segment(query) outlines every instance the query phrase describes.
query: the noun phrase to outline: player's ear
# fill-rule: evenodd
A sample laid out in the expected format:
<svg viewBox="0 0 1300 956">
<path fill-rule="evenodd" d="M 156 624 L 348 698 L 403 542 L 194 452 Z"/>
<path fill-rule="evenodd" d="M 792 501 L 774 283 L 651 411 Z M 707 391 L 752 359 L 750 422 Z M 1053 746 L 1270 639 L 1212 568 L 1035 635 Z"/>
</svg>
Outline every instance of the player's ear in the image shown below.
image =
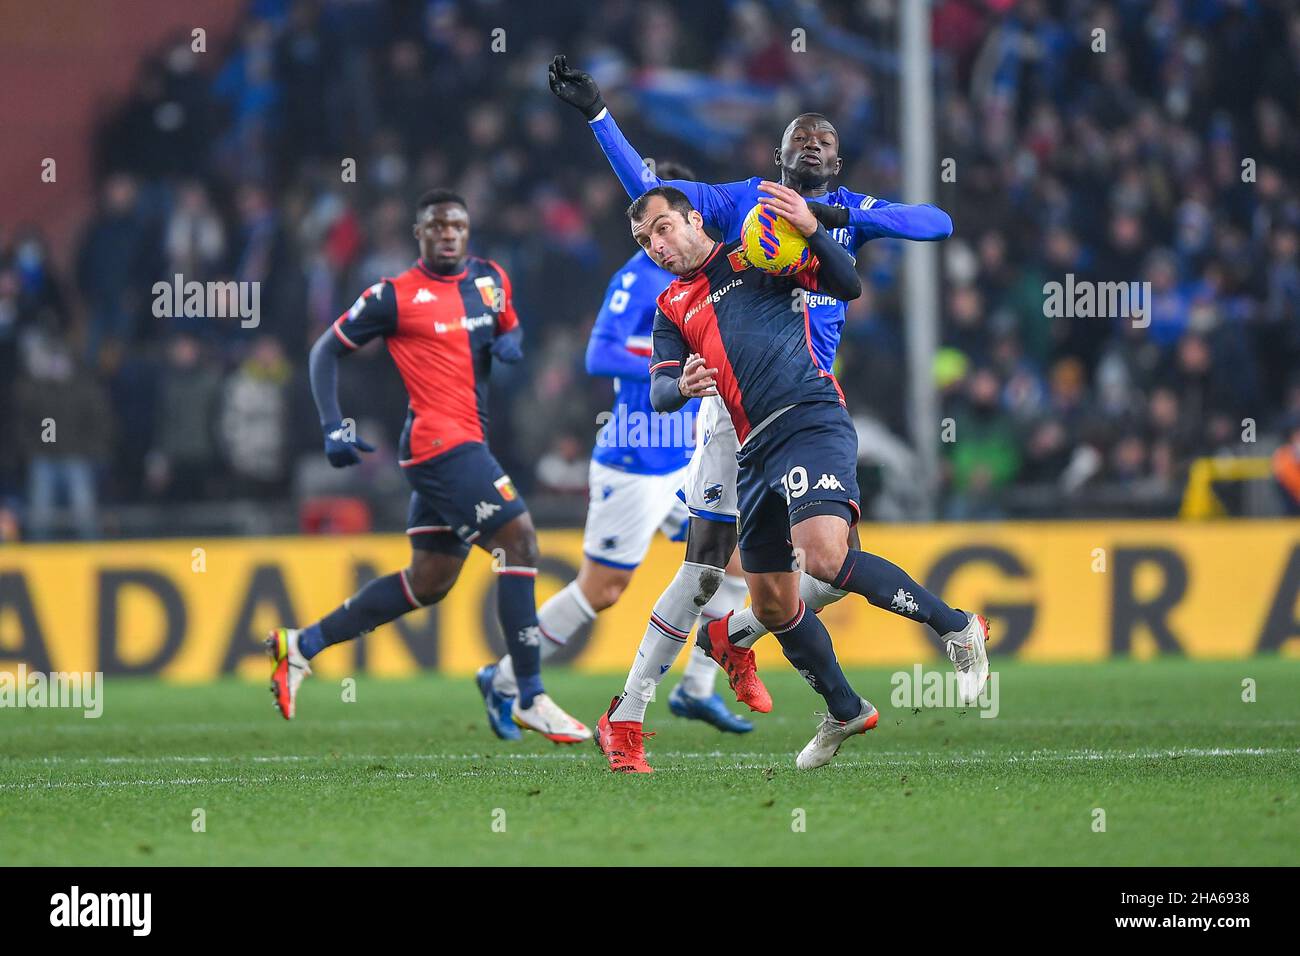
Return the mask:
<svg viewBox="0 0 1300 956">
<path fill-rule="evenodd" d="M 838 176 L 841 171 L 843 163 L 842 157 L 837 157 L 835 165 L 833 171 L 833 175 Z"/>
<path fill-rule="evenodd" d="M 777 145 L 773 150 L 774 160 L 774 165 L 779 168 L 782 166 L 781 155 L 781 146 Z"/>
<path fill-rule="evenodd" d="M 688 215 L 688 221 L 694 228 L 701 229 L 703 228 L 703 220 L 702 215 L 697 209 L 692 209 Z"/>
</svg>

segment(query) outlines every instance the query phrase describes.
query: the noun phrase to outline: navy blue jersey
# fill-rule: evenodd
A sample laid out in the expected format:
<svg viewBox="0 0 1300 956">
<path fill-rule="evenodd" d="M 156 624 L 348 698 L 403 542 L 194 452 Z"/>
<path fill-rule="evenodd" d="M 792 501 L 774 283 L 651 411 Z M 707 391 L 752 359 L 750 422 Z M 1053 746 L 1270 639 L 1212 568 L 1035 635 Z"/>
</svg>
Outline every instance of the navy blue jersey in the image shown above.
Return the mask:
<svg viewBox="0 0 1300 956">
<path fill-rule="evenodd" d="M 671 274 L 657 266 L 644 252 L 638 252 L 612 277 L 591 334 L 586 357 L 588 374 L 614 377 L 616 395 L 613 411 L 600 431 L 592 458 L 601 464 L 632 473 L 657 475 L 679 470 L 688 463 L 693 449 L 693 427 L 699 401 L 692 401 L 674 413 L 655 413 L 649 395 L 651 340 L 657 297 L 673 278 Z"/>
<path fill-rule="evenodd" d="M 815 256 L 807 268 L 793 276 L 775 276 L 751 266 L 741 255 L 739 242 L 716 244 L 700 269 L 674 280 L 659 297 L 653 333 L 653 362 L 650 372 L 677 376 L 689 353 L 699 353 L 710 368 L 717 368 L 717 390 L 729 412 L 740 442 L 777 412 L 792 405 L 809 402 L 844 402 L 839 387 L 830 371 L 822 367 L 810 344 L 808 311 L 801 303 L 808 296 L 795 294 L 798 288 L 817 293 L 820 262 Z"/>
</svg>

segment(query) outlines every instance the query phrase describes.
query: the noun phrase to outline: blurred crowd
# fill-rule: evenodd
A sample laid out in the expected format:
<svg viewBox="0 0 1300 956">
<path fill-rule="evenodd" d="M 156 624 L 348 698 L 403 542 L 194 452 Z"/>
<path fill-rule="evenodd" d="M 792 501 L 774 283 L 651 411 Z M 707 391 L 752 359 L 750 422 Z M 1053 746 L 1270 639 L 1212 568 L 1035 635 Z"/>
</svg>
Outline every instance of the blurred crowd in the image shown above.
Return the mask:
<svg viewBox="0 0 1300 956">
<path fill-rule="evenodd" d="M 494 373 L 491 443 L 525 494 L 582 497 L 597 413 L 610 404 L 611 383 L 584 375 L 583 348 L 609 276 L 633 251 L 623 212 L 627 200 L 582 120 L 547 92 L 545 64 L 556 51 L 595 74 L 620 125 L 645 156 L 683 161 L 712 182 L 764 173 L 788 118 L 809 107 L 829 114 L 841 133 L 845 186 L 900 199 L 896 4 L 877 0 L 503 3 L 496 0 L 252 0 L 238 33 L 225 48 L 200 57 L 183 37 L 142 64 L 132 94 L 104 119 L 94 146 L 100 196 L 63 270 L 35 226 L 0 235 L 0 408 L 57 423 L 57 443 L 23 430 L 0 465 L 0 493 L 29 536 L 100 533 L 106 503 L 251 499 L 295 505 L 321 495 L 359 495 L 373 502 L 379 525 L 400 521 L 405 499 L 392 454 L 405 409 L 400 382 L 378 343 L 350 358 L 341 376 L 342 407 L 381 450 L 360 468 L 334 474 L 324 461 L 304 366 L 311 341 L 368 285 L 411 264 L 413 199 L 430 186 L 451 186 L 469 201 L 473 249 L 508 268 L 526 333 L 527 362 Z M 1113 485 L 1168 511 L 1195 456 L 1269 453 L 1300 414 L 1300 203 L 1296 192 L 1300 75 L 1300 12 L 1281 2 L 936 0 L 933 21 L 939 154 L 950 172 L 936 194 L 957 229 L 943 248 L 942 347 L 932 371 L 955 434 L 945 444 L 941 515 L 977 519 L 1014 515 L 1024 487 L 1049 488 L 1058 499 Z M 900 243 L 873 241 L 859 257 L 868 292 L 850 307 L 837 369 L 870 457 L 906 469 L 906 391 Z M 260 322 L 154 317 L 152 286 L 180 274 L 187 281 L 260 282 Z M 1150 322 L 1046 316 L 1045 282 L 1077 280 L 1151 282 Z M 805 30 L 806 53 L 791 48 L 794 29 Z"/>
</svg>

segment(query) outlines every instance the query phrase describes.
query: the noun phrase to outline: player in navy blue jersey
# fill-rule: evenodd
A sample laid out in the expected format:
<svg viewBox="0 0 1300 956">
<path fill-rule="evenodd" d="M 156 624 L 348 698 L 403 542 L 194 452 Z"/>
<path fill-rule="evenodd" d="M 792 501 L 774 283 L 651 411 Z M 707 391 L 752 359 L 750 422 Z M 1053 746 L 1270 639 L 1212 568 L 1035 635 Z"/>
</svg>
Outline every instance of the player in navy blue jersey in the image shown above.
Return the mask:
<svg viewBox="0 0 1300 956">
<path fill-rule="evenodd" d="M 545 602 L 537 611 L 543 661 L 561 649 L 573 635 L 618 601 L 646 554 L 657 530 L 675 541 L 684 541 L 689 519 L 687 504 L 678 496 L 693 448 L 698 400 L 670 414 L 656 414 L 649 399 L 651 335 L 657 297 L 674 277 L 639 251 L 612 277 L 592 330 L 586 354 L 587 373 L 614 379 L 615 403 L 598 435 L 589 470 L 589 503 L 583 543 L 584 554 L 577 578 Z M 750 722 L 730 712 L 714 688 L 718 667 L 697 644 L 693 648 L 682 678 L 669 697 L 669 709 L 678 716 L 703 720 L 723 731 L 741 733 L 753 730 Z M 479 670 L 476 681 L 484 697 L 490 726 L 502 739 L 516 739 L 521 735 L 509 715 L 518 689 L 510 655 Z M 747 591 L 737 563 L 701 611 L 704 621 L 717 621 L 744 607 Z M 664 162 L 660 172 L 689 179 L 690 171 Z M 685 644 L 688 633 L 672 635 Z"/>
<path fill-rule="evenodd" d="M 659 297 L 653 335 L 651 399 L 656 410 L 669 411 L 698 396 L 717 395 L 727 408 L 739 439 L 740 552 L 756 616 L 778 639 L 786 656 L 827 703 L 828 711 L 815 737 L 798 756 L 796 765 L 804 770 L 827 764 L 847 737 L 873 728 L 878 718 L 875 708 L 852 689 L 836 661 L 829 634 L 800 597 L 799 568 L 818 580 L 865 596 L 872 604 L 928 624 L 947 641 L 974 634 L 981 646 L 986 626 L 980 617 L 950 608 L 890 562 L 849 545 L 849 532 L 859 517 L 856 433 L 834 376 L 821 365 L 810 340 L 807 308 L 791 308 L 804 290 L 850 301 L 862 291 L 852 258 L 816 220 L 802 196 L 787 186 L 763 181 L 763 204 L 807 237 L 813 258 L 807 269 L 788 277 L 763 273 L 744 260 L 739 242 L 717 243 L 703 229 L 703 218 L 681 191 L 666 185 L 649 190 L 628 207 L 634 237 L 650 257 L 678 277 Z M 598 721 L 596 740 L 615 770 L 645 771 L 641 722 L 622 719 L 620 697 Z"/>
</svg>

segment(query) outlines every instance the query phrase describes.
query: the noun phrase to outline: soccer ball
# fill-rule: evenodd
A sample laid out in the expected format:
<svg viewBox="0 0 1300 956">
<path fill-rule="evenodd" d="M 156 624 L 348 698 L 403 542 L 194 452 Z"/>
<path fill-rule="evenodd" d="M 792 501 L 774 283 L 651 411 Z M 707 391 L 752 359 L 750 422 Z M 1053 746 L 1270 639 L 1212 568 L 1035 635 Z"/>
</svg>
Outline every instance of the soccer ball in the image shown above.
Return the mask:
<svg viewBox="0 0 1300 956">
<path fill-rule="evenodd" d="M 808 266 L 811 256 L 807 241 L 792 225 L 762 204 L 758 204 L 746 216 L 741 229 L 742 254 L 749 263 L 760 270 L 777 275 L 791 275 L 799 272 Z"/>
</svg>

